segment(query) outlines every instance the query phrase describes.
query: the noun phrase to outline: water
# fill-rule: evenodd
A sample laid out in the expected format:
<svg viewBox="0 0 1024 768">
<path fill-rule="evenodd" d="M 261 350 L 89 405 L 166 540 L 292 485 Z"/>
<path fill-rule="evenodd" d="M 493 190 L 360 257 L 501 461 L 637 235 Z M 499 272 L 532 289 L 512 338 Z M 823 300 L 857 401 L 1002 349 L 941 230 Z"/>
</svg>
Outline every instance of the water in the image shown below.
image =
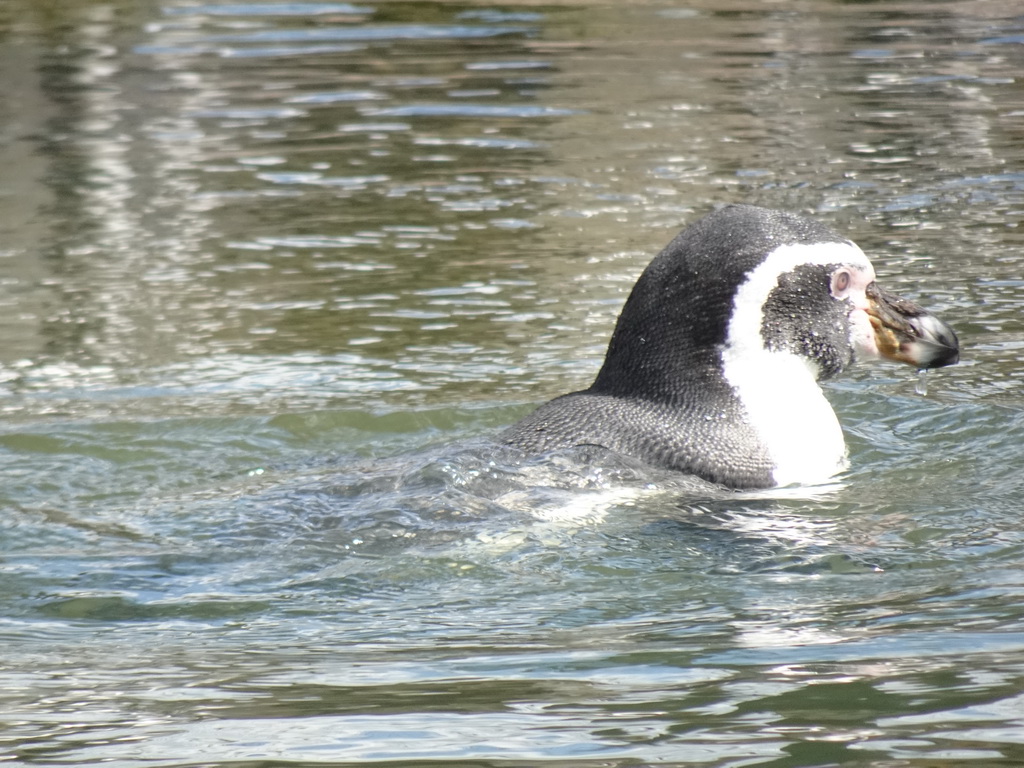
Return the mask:
<svg viewBox="0 0 1024 768">
<path fill-rule="evenodd" d="M 0 9 L 0 410 L 0 754 L 12 765 L 218 766 L 416 765 L 1015 766 L 1024 763 L 1024 570 L 1021 361 L 1024 21 L 1011 3 L 770 3 L 226 3 L 8 0 Z M 936 311 L 959 331 L 963 362 L 930 375 L 926 391 L 910 369 L 865 364 L 827 389 L 847 433 L 852 467 L 836 487 L 737 496 L 598 454 L 517 463 L 485 440 L 548 397 L 585 385 L 596 371 L 619 306 L 645 263 L 685 222 L 730 199 L 812 213 L 857 240 L 887 286 Z"/>
</svg>

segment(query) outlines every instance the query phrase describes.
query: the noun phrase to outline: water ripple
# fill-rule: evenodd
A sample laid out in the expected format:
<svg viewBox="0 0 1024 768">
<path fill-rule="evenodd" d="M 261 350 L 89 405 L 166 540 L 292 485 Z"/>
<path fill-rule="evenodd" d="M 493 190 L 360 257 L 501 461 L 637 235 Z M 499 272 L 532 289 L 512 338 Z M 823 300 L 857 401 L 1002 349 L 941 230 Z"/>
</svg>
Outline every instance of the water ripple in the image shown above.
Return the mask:
<svg viewBox="0 0 1024 768">
<path fill-rule="evenodd" d="M 499 105 L 438 103 L 436 104 L 414 104 L 389 107 L 371 107 L 361 108 L 362 114 L 373 117 L 442 117 L 446 116 L 469 117 L 497 117 L 501 118 L 522 117 L 528 118 L 541 117 L 560 117 L 580 114 L 580 110 L 553 107 L 542 105 Z"/>
<path fill-rule="evenodd" d="M 162 10 L 166 16 L 188 16 L 197 15 L 254 17 L 269 16 L 290 16 L 313 17 L 320 15 L 368 15 L 375 12 L 374 7 L 352 5 L 347 3 L 324 3 L 288 2 L 259 4 L 254 3 L 236 4 L 203 4 L 183 7 L 165 6 Z"/>
<path fill-rule="evenodd" d="M 416 41 L 461 39 L 468 40 L 501 36 L 519 36 L 529 34 L 534 31 L 531 27 L 410 24 L 395 24 L 391 25 L 362 25 L 349 27 L 320 25 L 307 29 L 276 29 L 251 32 L 209 35 L 201 38 L 200 43 L 233 43 L 237 44 L 342 41 L 360 42 L 369 41 L 393 41 L 412 40 Z"/>
</svg>

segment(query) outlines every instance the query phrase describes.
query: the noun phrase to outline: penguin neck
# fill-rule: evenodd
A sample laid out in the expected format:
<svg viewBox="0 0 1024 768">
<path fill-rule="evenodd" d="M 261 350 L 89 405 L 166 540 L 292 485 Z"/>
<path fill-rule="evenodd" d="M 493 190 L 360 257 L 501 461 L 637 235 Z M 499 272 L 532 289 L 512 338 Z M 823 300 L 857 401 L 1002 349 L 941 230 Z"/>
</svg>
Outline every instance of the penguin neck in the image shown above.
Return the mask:
<svg viewBox="0 0 1024 768">
<path fill-rule="evenodd" d="M 781 351 L 739 349 L 727 345 L 721 349 L 722 372 L 743 408 L 748 422 L 766 449 L 774 466 L 773 476 L 777 485 L 814 484 L 827 481 L 846 467 L 846 449 L 842 431 L 835 413 L 817 382 L 817 372 L 812 363 L 792 353 Z"/>
</svg>

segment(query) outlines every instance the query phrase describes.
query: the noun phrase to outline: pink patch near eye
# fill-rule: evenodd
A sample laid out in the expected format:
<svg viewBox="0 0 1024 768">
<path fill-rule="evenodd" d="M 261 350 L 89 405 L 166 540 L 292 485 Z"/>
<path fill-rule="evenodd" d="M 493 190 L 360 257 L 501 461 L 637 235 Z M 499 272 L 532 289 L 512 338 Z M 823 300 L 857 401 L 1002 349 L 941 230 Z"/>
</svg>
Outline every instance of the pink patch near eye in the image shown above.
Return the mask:
<svg viewBox="0 0 1024 768">
<path fill-rule="evenodd" d="M 835 274 L 833 278 L 833 294 L 839 294 L 844 292 L 849 288 L 851 281 L 851 274 L 844 270 Z"/>
</svg>

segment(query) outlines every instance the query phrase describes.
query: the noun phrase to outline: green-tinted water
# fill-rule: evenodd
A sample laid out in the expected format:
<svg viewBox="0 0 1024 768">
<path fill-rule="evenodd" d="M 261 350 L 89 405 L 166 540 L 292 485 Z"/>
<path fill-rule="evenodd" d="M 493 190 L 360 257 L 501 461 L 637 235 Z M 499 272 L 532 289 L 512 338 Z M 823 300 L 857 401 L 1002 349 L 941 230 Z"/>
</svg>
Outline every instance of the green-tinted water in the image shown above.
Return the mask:
<svg viewBox="0 0 1024 768">
<path fill-rule="evenodd" d="M 0 753 L 10 764 L 151 766 L 454 765 L 960 766 L 1024 765 L 1024 398 L 1020 393 L 1024 183 L 1024 23 L 1013 3 L 658 2 L 626 3 L 232 3 L 7 0 L 0 8 Z M 596 371 L 620 304 L 645 263 L 686 222 L 728 200 L 810 212 L 851 236 L 870 254 L 884 283 L 935 310 L 961 333 L 963 363 L 931 374 L 923 397 L 913 371 L 867 364 L 827 389 L 847 433 L 852 467 L 841 486 L 823 493 L 734 496 L 616 462 L 537 461 L 523 470 L 481 441 L 550 396 L 586 385 Z"/>
</svg>

